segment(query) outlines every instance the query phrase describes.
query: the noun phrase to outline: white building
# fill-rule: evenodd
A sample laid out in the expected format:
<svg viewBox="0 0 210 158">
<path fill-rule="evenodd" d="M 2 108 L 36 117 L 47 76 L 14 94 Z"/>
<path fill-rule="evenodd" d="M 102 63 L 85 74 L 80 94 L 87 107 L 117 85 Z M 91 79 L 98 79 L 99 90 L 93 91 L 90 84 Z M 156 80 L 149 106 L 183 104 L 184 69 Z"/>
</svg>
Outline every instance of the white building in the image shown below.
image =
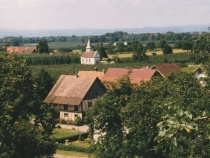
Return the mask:
<svg viewBox="0 0 210 158">
<path fill-rule="evenodd" d="M 100 56 L 98 52 L 97 51 L 93 51 L 90 44 L 90 39 L 88 39 L 87 46 L 86 45 L 86 50 L 81 56 L 81 64 L 93 65 L 99 62 L 100 62 Z"/>
</svg>

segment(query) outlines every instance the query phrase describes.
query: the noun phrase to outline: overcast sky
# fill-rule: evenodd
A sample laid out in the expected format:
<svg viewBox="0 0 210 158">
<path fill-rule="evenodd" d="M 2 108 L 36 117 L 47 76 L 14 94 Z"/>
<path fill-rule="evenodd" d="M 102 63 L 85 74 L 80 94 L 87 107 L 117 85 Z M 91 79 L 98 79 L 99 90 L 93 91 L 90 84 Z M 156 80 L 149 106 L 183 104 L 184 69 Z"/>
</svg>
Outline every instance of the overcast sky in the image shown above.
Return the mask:
<svg viewBox="0 0 210 158">
<path fill-rule="evenodd" d="M 140 28 L 148 26 L 176 26 L 192 24 L 210 24 L 210 0 L 0 0 L 0 28 L 3 29 L 69 29 L 92 28 L 106 29 L 125 28 Z"/>
</svg>

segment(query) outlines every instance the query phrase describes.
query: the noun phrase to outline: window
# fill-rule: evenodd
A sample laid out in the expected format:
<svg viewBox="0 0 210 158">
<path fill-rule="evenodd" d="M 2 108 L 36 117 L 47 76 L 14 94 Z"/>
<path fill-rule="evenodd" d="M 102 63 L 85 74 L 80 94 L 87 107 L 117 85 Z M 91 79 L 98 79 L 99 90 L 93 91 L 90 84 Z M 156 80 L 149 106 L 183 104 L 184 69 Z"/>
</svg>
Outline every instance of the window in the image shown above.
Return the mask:
<svg viewBox="0 0 210 158">
<path fill-rule="evenodd" d="M 91 107 L 92 106 L 92 102 L 90 100 L 88 103 L 88 107 Z"/>
<path fill-rule="evenodd" d="M 66 105 L 64 105 L 64 110 L 68 110 L 68 106 Z"/>
<path fill-rule="evenodd" d="M 78 111 L 78 106 L 74 106 L 74 111 Z"/>
<path fill-rule="evenodd" d="M 64 113 L 64 117 L 68 117 L 68 113 Z"/>
</svg>

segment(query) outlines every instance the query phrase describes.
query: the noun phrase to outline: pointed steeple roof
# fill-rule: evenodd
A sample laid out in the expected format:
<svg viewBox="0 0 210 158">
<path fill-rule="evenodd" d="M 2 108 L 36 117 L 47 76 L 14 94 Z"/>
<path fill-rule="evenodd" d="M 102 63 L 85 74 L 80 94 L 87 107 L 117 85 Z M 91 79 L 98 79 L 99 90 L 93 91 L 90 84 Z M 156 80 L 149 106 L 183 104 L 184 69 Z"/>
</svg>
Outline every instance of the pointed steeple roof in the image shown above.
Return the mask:
<svg viewBox="0 0 210 158">
<path fill-rule="evenodd" d="M 86 50 L 87 52 L 92 51 L 90 43 L 90 38 L 88 38 L 87 47 L 86 45 Z"/>
</svg>

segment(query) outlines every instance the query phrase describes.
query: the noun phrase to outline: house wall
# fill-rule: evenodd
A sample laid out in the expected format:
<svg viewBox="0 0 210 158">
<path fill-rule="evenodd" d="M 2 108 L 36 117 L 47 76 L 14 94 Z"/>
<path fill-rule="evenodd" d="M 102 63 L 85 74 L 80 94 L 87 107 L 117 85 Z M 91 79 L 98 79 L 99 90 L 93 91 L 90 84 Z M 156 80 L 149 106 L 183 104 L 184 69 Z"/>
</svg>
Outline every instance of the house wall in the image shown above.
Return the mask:
<svg viewBox="0 0 210 158">
<path fill-rule="evenodd" d="M 194 74 L 195 77 L 198 78 L 204 78 L 208 76 L 203 72 L 196 71 Z"/>
<path fill-rule="evenodd" d="M 91 58 L 87 58 L 81 57 L 81 58 L 80 61 L 81 59 L 81 64 L 93 65 L 99 62 L 100 62 L 100 56 L 98 57 Z"/>
<path fill-rule="evenodd" d="M 77 117 L 81 117 L 79 118 L 83 119 L 82 113 L 76 112 L 78 113 L 74 112 L 60 111 L 60 119 L 62 120 L 66 120 L 71 122 L 72 121 L 73 122 Z"/>
<path fill-rule="evenodd" d="M 106 90 L 104 86 L 100 81 L 101 80 L 97 79 L 90 88 L 89 90 L 84 98 L 84 100 L 88 100 L 95 99 L 103 95 L 104 93 L 105 95 Z"/>
<path fill-rule="evenodd" d="M 84 64 L 91 65 L 95 64 L 93 58 L 87 58 L 81 57 L 81 64 Z"/>
<path fill-rule="evenodd" d="M 83 114 L 83 110 L 82 105 L 77 106 L 79 105 L 57 105 L 58 110 L 59 108 L 60 114 L 60 119 L 63 120 L 73 121 L 77 118 L 75 117 L 80 117 L 82 119 L 83 117 L 82 112 Z M 74 109 L 77 108 L 77 110 Z"/>
</svg>

